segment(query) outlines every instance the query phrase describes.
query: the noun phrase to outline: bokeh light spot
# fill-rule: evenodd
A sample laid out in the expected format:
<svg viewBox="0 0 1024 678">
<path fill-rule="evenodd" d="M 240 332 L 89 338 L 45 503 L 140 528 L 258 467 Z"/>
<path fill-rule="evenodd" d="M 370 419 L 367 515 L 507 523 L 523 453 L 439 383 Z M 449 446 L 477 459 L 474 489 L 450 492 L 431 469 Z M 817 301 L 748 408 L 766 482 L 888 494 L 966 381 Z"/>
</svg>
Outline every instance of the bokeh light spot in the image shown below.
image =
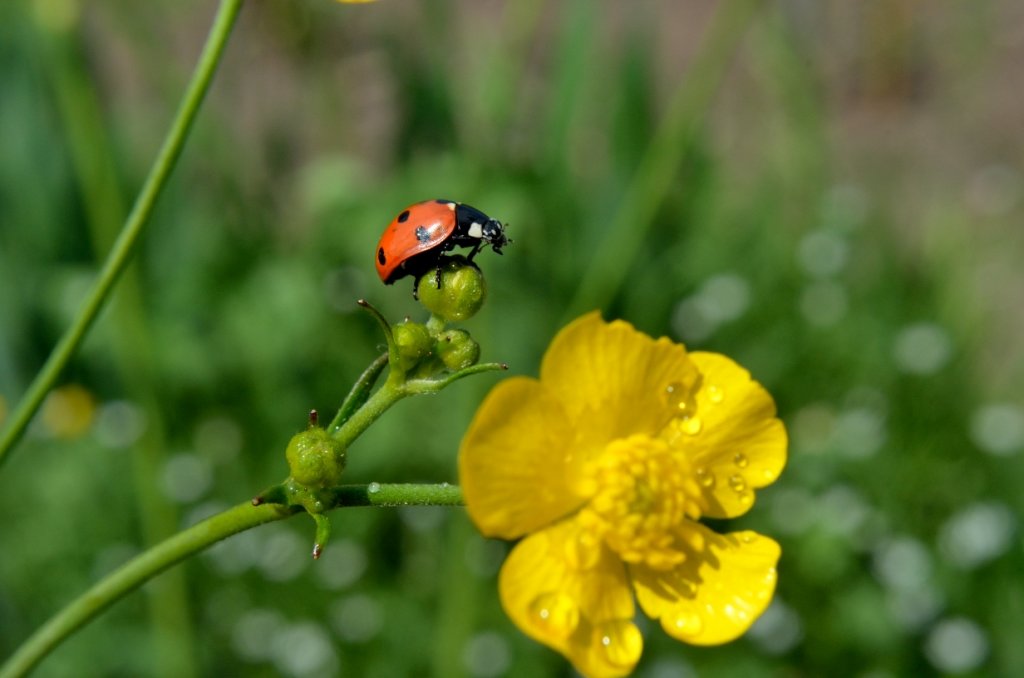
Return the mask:
<svg viewBox="0 0 1024 678">
<path fill-rule="evenodd" d="M 364 643 L 370 641 L 380 633 L 385 620 L 384 612 L 380 604 L 371 596 L 364 594 L 357 594 L 339 600 L 332 606 L 331 615 L 333 629 L 339 637 L 350 643 Z"/>
<path fill-rule="evenodd" d="M 904 372 L 921 375 L 935 374 L 947 364 L 953 353 L 952 342 L 946 330 L 935 323 L 918 323 L 904 328 L 899 332 L 894 343 L 893 355 L 897 368 Z"/>
<path fill-rule="evenodd" d="M 897 537 L 883 542 L 875 549 L 873 561 L 873 571 L 877 579 L 889 588 L 904 590 L 914 590 L 925 586 L 931 578 L 933 567 L 932 557 L 927 547 L 921 542 L 911 537 Z"/>
<path fill-rule="evenodd" d="M 823 278 L 837 275 L 842 271 L 848 261 L 848 246 L 844 238 L 834 233 L 827 231 L 816 231 L 807 234 L 800 241 L 798 247 L 798 260 L 803 270 L 809 275 L 816 278 Z"/>
<path fill-rule="evenodd" d="M 505 674 L 510 663 L 511 655 L 508 642 L 502 635 L 494 632 L 482 632 L 474 635 L 467 641 L 463 649 L 462 656 L 463 663 L 468 673 L 479 678 L 493 678 Z"/>
<path fill-rule="evenodd" d="M 339 590 L 350 586 L 359 580 L 367 569 L 368 559 L 365 549 L 360 543 L 350 539 L 333 540 L 323 553 L 314 571 L 321 584 L 326 588 L 333 590 Z"/>
<path fill-rule="evenodd" d="M 272 659 L 275 665 L 283 674 L 295 676 L 324 675 L 333 675 L 337 669 L 338 659 L 328 633 L 323 626 L 309 621 L 291 624 L 280 630 L 273 636 L 271 643 Z"/>
<path fill-rule="evenodd" d="M 987 658 L 989 650 L 989 641 L 986 633 L 978 624 L 966 618 L 956 617 L 941 621 L 931 630 L 925 641 L 925 654 L 932 665 L 942 672 L 955 673 L 963 673 L 977 669 Z"/>
<path fill-rule="evenodd" d="M 776 597 L 762 615 L 757 620 L 751 628 L 749 632 L 751 639 L 764 651 L 773 655 L 781 655 L 796 647 L 803 638 L 803 626 L 797 612 Z"/>
<path fill-rule="evenodd" d="M 1016 529 L 1016 519 L 1012 510 L 1005 505 L 993 502 L 985 502 L 967 506 L 954 515 L 941 527 L 939 535 L 939 548 L 947 561 L 962 569 L 969 570 L 984 564 L 1004 554 L 1011 546 Z"/>
<path fill-rule="evenodd" d="M 972 415 L 970 425 L 971 440 L 981 449 L 987 453 L 999 456 L 1006 456 L 1020 452 L 1024 445 L 1024 410 L 1017 406 L 1007 403 L 991 403 L 978 408 Z"/>
<path fill-rule="evenodd" d="M 141 437 L 147 428 L 148 420 L 143 409 L 133 402 L 122 400 L 116 400 L 102 404 L 97 415 L 95 434 L 99 442 L 106 447 L 117 448 L 126 448 L 135 444 Z"/>
<path fill-rule="evenodd" d="M 232 646 L 237 654 L 244 659 L 255 662 L 268 659 L 271 655 L 272 641 L 278 634 L 285 624 L 284 618 L 278 611 L 271 609 L 253 609 L 241 616 L 234 626 L 232 633 Z"/>
<path fill-rule="evenodd" d="M 180 453 L 169 457 L 165 463 L 161 477 L 161 485 L 166 497 L 181 503 L 190 503 L 204 496 L 211 486 L 213 479 L 213 473 L 210 463 L 205 459 L 191 453 Z"/>
</svg>

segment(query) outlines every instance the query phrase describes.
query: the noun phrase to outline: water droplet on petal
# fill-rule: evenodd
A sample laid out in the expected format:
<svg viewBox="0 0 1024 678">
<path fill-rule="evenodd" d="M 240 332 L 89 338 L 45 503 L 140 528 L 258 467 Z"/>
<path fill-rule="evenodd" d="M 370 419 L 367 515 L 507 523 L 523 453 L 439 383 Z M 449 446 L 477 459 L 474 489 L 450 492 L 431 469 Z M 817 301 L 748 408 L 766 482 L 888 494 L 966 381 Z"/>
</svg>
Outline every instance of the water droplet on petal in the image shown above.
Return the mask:
<svg viewBox="0 0 1024 678">
<path fill-rule="evenodd" d="M 693 391 L 680 382 L 672 382 L 665 388 L 665 397 L 669 408 L 676 411 L 679 415 L 692 413 L 696 408 L 696 404 Z"/>
<path fill-rule="evenodd" d="M 745 454 L 741 453 L 735 453 L 733 460 L 735 465 L 740 468 L 744 468 L 748 467 L 749 463 L 749 459 Z"/>
<path fill-rule="evenodd" d="M 695 474 L 700 485 L 705 488 L 710 488 L 714 486 L 715 482 L 715 476 L 706 468 L 700 467 L 695 470 Z"/>
<path fill-rule="evenodd" d="M 380 484 L 377 482 L 371 482 L 367 487 L 367 492 L 370 494 L 374 494 L 379 492 L 381 488 Z"/>
<path fill-rule="evenodd" d="M 666 631 L 674 637 L 684 639 L 693 638 L 700 634 L 703 630 L 703 622 L 699 615 L 689 610 L 680 610 L 668 614 L 665 618 Z"/>
<path fill-rule="evenodd" d="M 616 667 L 632 667 L 639 659 L 642 652 L 643 640 L 638 628 L 629 620 L 614 620 L 597 625 L 595 631 L 606 659 L 611 664 Z"/>
<path fill-rule="evenodd" d="M 724 398 L 724 390 L 720 386 L 714 385 L 709 385 L 707 388 L 708 399 L 713 403 L 717 404 L 722 402 Z"/>
<path fill-rule="evenodd" d="M 553 592 L 539 595 L 530 603 L 529 608 L 532 622 L 546 635 L 560 639 L 568 638 L 575 630 L 579 623 L 579 609 L 574 600 L 562 593 Z"/>
<path fill-rule="evenodd" d="M 683 418 L 679 423 L 679 428 L 685 433 L 692 436 L 697 435 L 702 430 L 702 420 L 696 416 Z"/>
<path fill-rule="evenodd" d="M 729 485 L 731 489 L 738 493 L 743 493 L 747 488 L 747 484 L 745 478 L 739 474 L 734 474 L 729 479 Z"/>
<path fill-rule="evenodd" d="M 762 476 L 765 482 L 770 483 L 774 481 L 777 477 L 776 471 L 772 469 L 764 469 L 762 472 Z"/>
</svg>

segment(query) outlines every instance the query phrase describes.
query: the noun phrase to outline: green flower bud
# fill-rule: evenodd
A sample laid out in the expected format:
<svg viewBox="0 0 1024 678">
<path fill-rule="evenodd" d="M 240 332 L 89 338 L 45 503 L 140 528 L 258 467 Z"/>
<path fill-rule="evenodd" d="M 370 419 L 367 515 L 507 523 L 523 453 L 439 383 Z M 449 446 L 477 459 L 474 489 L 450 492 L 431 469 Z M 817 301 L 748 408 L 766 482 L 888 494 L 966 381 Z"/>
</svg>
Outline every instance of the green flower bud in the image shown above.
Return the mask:
<svg viewBox="0 0 1024 678">
<path fill-rule="evenodd" d="M 460 256 L 445 257 L 441 265 L 440 286 L 438 288 L 436 271 L 429 271 L 417 280 L 417 294 L 420 301 L 428 310 L 446 322 L 457 322 L 470 318 L 478 312 L 484 302 L 486 294 L 486 285 L 481 271 L 464 257 Z"/>
<path fill-rule="evenodd" d="M 400 368 L 403 372 L 407 372 L 415 366 L 425 357 L 431 353 L 433 342 L 426 326 L 418 323 L 406 322 L 393 326 L 392 331 L 393 339 L 397 347 L 400 358 Z"/>
<path fill-rule="evenodd" d="M 312 427 L 292 437 L 287 447 L 286 456 L 292 478 L 303 485 L 313 488 L 327 488 L 339 485 L 346 463 L 346 449 L 330 436 L 324 428 Z"/>
<path fill-rule="evenodd" d="M 437 340 L 435 349 L 440 359 L 446 368 L 453 371 L 457 371 L 472 366 L 478 362 L 480 354 L 479 344 L 473 340 L 469 333 L 463 330 L 451 329 L 440 334 Z"/>
</svg>

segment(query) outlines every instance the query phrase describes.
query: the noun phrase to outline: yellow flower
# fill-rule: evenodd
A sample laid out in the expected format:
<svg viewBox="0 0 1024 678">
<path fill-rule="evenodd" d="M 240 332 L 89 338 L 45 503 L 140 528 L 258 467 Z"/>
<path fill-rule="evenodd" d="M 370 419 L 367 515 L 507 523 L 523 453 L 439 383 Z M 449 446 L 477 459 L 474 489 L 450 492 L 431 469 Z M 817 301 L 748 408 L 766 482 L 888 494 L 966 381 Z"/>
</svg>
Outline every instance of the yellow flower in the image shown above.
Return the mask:
<svg viewBox="0 0 1024 678">
<path fill-rule="evenodd" d="M 644 639 L 634 622 L 635 602 L 673 638 L 700 646 L 723 643 L 741 636 L 768 605 L 775 589 L 779 545 L 752 531 L 718 534 L 697 522 L 701 517 L 732 518 L 744 513 L 754 504 L 754 490 L 774 482 L 786 462 L 786 434 L 770 395 L 730 358 L 712 353 L 691 353 L 666 338 L 655 340 L 622 321 L 606 323 L 594 312 L 574 321 L 556 336 L 543 359 L 540 380 L 516 376 L 501 383 L 484 399 L 459 450 L 460 476 L 469 515 L 484 535 L 520 540 L 502 567 L 498 585 L 504 610 L 524 633 L 565 655 L 581 673 L 592 678 L 628 675 L 640 658 Z"/>
</svg>

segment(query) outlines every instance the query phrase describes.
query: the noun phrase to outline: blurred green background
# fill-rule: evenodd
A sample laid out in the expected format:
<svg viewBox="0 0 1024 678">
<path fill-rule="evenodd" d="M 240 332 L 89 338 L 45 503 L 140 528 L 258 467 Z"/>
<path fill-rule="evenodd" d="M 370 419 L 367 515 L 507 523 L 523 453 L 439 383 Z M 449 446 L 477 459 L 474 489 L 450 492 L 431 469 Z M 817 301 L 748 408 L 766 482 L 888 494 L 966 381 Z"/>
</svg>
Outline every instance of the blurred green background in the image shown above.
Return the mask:
<svg viewBox="0 0 1024 678">
<path fill-rule="evenodd" d="M 406 281 L 386 289 L 375 277 L 372 250 L 383 228 L 404 205 L 436 196 L 465 201 L 510 224 L 507 256 L 480 255 L 491 293 L 483 312 L 465 325 L 483 345 L 484 360 L 507 361 L 515 374 L 536 374 L 544 348 L 562 323 L 588 309 L 738 360 L 771 390 L 792 437 L 789 468 L 740 522 L 781 540 L 780 584 L 774 604 L 746 637 L 724 648 L 693 648 L 673 642 L 649 623 L 639 676 L 1024 675 L 1024 543 L 1021 536 L 1024 379 L 1024 6 L 1014 0 L 822 2 L 382 1 L 372 5 L 270 0 L 246 6 L 200 118 L 128 275 L 22 444 L 0 471 L 0 658 L 91 583 L 166 534 L 250 496 L 286 475 L 283 447 L 313 407 L 329 414 L 383 343 L 374 322 L 353 303 L 364 296 L 391 317 L 422 316 Z M 494 578 L 507 546 L 478 537 L 461 509 L 337 510 L 334 539 L 321 562 L 311 562 L 312 521 L 295 519 L 238 535 L 128 597 L 44 661 L 39 676 L 570 676 L 566 661 L 518 633 L 498 607 Z M 213 2 L 16 0 L 0 4 L 0 418 L 13 407 L 78 306 L 157 150 L 213 16 Z M 458 383 L 438 396 L 402 402 L 350 450 L 350 481 L 455 481 L 458 442 L 483 394 L 502 377 L 487 375 Z"/>
</svg>

